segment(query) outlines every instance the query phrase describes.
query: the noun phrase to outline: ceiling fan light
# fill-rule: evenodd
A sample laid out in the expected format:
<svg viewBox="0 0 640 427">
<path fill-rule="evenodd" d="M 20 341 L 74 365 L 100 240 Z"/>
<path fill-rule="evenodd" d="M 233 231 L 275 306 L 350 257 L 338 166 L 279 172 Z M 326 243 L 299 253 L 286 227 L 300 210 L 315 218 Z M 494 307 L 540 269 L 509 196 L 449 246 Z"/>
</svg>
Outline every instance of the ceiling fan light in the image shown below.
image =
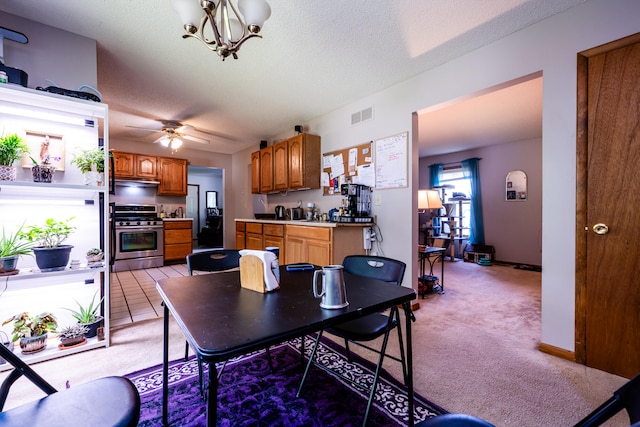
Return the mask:
<svg viewBox="0 0 640 427">
<path fill-rule="evenodd" d="M 198 28 L 204 13 L 197 0 L 172 0 L 173 6 L 179 16 L 181 22 L 185 28 L 189 27 L 193 27 Z"/>
<path fill-rule="evenodd" d="M 180 138 L 174 137 L 175 138 L 171 138 L 171 142 L 170 147 L 172 150 L 176 150 L 182 146 L 183 142 Z"/>
<path fill-rule="evenodd" d="M 171 142 L 169 137 L 167 136 L 163 136 L 163 137 L 159 139 L 160 144 L 165 147 L 168 147 L 170 143 Z"/>
<path fill-rule="evenodd" d="M 265 21 L 271 16 L 271 9 L 268 3 L 264 0 L 239 0 L 238 3 L 239 12 L 243 15 L 245 23 L 251 32 L 259 32 Z"/>
</svg>

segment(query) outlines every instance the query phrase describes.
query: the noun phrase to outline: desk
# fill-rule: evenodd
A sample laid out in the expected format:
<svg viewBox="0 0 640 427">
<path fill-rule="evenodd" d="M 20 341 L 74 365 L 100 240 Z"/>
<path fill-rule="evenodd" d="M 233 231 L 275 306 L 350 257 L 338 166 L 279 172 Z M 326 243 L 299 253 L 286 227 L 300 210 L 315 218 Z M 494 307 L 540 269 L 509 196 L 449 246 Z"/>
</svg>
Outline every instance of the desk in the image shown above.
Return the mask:
<svg viewBox="0 0 640 427">
<path fill-rule="evenodd" d="M 433 275 L 433 267 L 438 258 L 441 262 L 441 279 L 440 283 L 441 289 L 441 293 L 444 293 L 444 258 L 447 248 L 432 247 L 426 246 L 428 247 L 419 247 L 418 252 L 420 259 L 421 276 L 425 276 L 425 259 L 429 264 L 430 268 L 429 275 Z"/>
<path fill-rule="evenodd" d="M 409 413 L 409 425 L 413 425 L 413 407 L 414 403 L 412 365 L 411 316 L 410 301 L 417 297 L 413 289 L 399 286 L 344 273 L 349 306 L 343 309 L 331 310 L 319 308 L 320 300 L 314 298 L 312 289 L 313 271 L 288 272 L 282 265 L 280 271 L 281 281 L 279 291 L 263 294 L 241 288 L 239 271 L 205 275 L 189 276 L 163 279 L 158 281 L 156 287 L 164 302 L 163 408 L 163 425 L 168 425 L 167 403 L 168 397 L 168 356 L 169 314 L 173 315 L 193 351 L 210 366 L 207 399 L 207 426 L 215 426 L 217 417 L 217 375 L 215 363 L 310 333 L 400 304 L 405 309 L 406 329 L 406 357 L 408 373 L 407 381 Z"/>
</svg>

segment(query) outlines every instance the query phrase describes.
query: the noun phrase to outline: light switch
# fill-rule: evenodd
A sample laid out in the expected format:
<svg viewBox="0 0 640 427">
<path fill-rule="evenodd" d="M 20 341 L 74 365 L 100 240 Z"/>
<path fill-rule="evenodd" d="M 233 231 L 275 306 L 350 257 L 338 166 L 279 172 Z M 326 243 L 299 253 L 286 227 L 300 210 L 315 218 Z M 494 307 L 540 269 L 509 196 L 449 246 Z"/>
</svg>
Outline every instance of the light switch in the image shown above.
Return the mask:
<svg viewBox="0 0 640 427">
<path fill-rule="evenodd" d="M 376 206 L 380 206 L 382 203 L 382 199 L 381 194 L 375 194 L 374 201 L 374 202 Z"/>
</svg>

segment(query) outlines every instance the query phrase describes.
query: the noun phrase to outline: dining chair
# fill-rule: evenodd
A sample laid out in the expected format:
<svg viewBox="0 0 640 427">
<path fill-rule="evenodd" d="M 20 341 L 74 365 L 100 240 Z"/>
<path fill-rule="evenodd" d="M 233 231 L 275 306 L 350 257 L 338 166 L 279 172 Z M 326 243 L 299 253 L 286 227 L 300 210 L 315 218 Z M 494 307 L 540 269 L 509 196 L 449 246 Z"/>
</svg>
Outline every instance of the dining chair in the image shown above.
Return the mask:
<svg viewBox="0 0 640 427">
<path fill-rule="evenodd" d="M 627 382 L 621 387 L 613 392 L 613 396 L 606 401 L 577 423 L 574 427 L 588 427 L 599 426 L 608 420 L 617 413 L 625 409 L 632 425 L 640 424 L 640 373 Z"/>
<path fill-rule="evenodd" d="M 214 250 L 197 252 L 189 254 L 186 258 L 188 272 L 190 276 L 199 271 L 211 273 L 231 270 L 239 268 L 241 254 L 239 250 L 216 249 Z M 204 382 L 202 366 L 202 359 L 198 357 L 199 382 L 200 386 L 201 394 L 204 398 Z M 268 360 L 269 368 L 273 371 L 272 361 L 269 349 L 267 347 L 266 351 Z M 189 347 L 188 342 L 185 345 L 185 355 L 184 360 L 188 361 Z M 218 373 L 218 378 L 224 369 L 224 364 Z"/>
<path fill-rule="evenodd" d="M 20 358 L 4 345 L 0 345 L 0 356 L 15 368 L 5 378 L 0 387 L 0 426 L 24 426 L 37 427 L 65 425 L 71 425 L 79 427 L 90 426 L 134 427 L 138 424 L 141 405 L 139 393 L 131 381 L 127 378 L 113 376 L 101 378 L 58 391 L 38 374 Z M 47 395 L 37 400 L 4 411 L 4 406 L 12 385 L 23 375 Z"/>
<path fill-rule="evenodd" d="M 350 342 L 366 348 L 379 354 L 378 360 L 363 422 L 363 427 L 366 423 L 375 394 L 379 376 L 385 356 L 402 363 L 403 377 L 406 385 L 408 376 L 398 306 L 390 308 L 389 316 L 382 313 L 375 313 L 325 329 L 326 331 L 345 340 L 345 351 L 350 362 L 351 360 Z M 389 283 L 391 285 L 401 286 L 406 268 L 406 263 L 393 259 L 379 256 L 351 255 L 343 259 L 344 272 Z M 326 370 L 330 369 L 315 361 L 314 357 L 324 331 L 320 331 L 317 336 L 296 396 L 300 395 L 311 364 Z M 395 329 L 398 331 L 400 358 L 385 353 L 390 332 Z M 379 350 L 363 343 L 376 339 L 384 335 L 382 344 Z M 360 384 L 355 383 L 349 379 L 344 378 L 355 386 L 362 388 Z"/>
</svg>

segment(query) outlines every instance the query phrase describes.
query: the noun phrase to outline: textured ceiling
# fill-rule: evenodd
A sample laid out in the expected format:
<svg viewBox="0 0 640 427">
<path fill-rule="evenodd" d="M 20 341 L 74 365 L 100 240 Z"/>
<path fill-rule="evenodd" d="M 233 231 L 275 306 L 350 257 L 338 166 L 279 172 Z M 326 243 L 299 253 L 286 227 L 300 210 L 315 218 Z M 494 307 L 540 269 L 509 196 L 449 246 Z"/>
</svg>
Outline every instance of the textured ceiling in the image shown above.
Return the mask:
<svg viewBox="0 0 640 427">
<path fill-rule="evenodd" d="M 181 26 L 169 0 L 1 0 L 0 10 L 98 40 L 98 86 L 110 108 L 110 134 L 112 138 L 152 142 L 159 136 L 125 126 L 160 128 L 159 120 L 178 120 L 228 138 L 213 137 L 210 145 L 185 142 L 190 148 L 225 153 L 235 152 L 291 129 L 295 125 L 317 117 L 398 83 L 580 3 L 586 0 L 370 0 L 327 1 L 307 0 L 269 0 L 273 13 L 263 28 L 263 39 L 251 39 L 239 50 L 239 59 L 222 61 L 195 39 L 183 40 Z M 463 128 L 464 118 L 458 115 L 457 128 Z"/>
</svg>

